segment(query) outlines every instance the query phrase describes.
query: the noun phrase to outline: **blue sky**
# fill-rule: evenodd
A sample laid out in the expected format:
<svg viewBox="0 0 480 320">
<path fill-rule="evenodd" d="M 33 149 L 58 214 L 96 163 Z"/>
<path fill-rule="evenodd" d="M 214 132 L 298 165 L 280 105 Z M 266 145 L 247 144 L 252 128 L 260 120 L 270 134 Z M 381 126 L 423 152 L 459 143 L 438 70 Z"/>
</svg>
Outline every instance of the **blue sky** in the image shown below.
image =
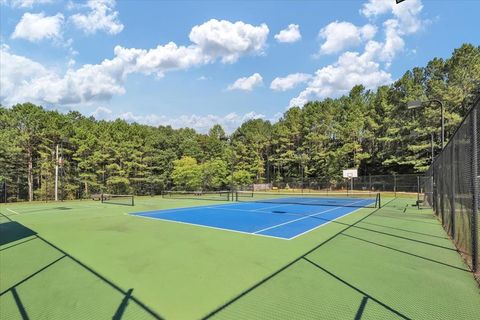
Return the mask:
<svg viewBox="0 0 480 320">
<path fill-rule="evenodd" d="M 132 1 L 97 0 L 87 2 L 50 0 L 0 0 L 0 98 L 3 106 L 29 101 L 63 111 L 74 110 L 103 119 L 119 118 L 155 125 L 190 126 L 204 133 L 215 123 L 220 123 L 230 132 L 244 120 L 257 117 L 274 120 L 290 106 L 301 105 L 309 100 L 341 96 L 357 83 L 371 89 L 390 83 L 414 66 L 422 66 L 433 57 L 448 57 L 454 49 L 467 42 L 479 45 L 478 16 L 480 1 L 407 0 L 397 6 L 394 0 L 314 1 Z"/>
</svg>

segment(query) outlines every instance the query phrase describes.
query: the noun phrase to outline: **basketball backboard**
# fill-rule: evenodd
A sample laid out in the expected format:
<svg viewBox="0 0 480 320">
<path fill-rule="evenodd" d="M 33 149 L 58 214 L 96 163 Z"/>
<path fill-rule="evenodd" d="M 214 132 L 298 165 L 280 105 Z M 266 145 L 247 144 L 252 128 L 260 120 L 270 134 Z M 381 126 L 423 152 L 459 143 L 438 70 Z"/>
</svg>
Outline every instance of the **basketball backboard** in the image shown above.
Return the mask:
<svg viewBox="0 0 480 320">
<path fill-rule="evenodd" d="M 345 178 L 349 178 L 349 179 L 358 177 L 358 170 L 356 169 L 346 169 L 344 170 L 343 171 L 343 177 Z"/>
</svg>

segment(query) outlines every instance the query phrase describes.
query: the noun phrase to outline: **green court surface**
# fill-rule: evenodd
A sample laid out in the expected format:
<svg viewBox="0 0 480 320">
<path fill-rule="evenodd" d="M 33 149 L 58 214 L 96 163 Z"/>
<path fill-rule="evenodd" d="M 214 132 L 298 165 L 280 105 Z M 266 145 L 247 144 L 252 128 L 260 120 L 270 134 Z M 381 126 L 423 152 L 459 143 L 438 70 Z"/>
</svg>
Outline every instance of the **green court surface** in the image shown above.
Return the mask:
<svg viewBox="0 0 480 320">
<path fill-rule="evenodd" d="M 145 197 L 136 197 L 134 207 L 101 203 L 89 200 L 55 203 L 7 204 L 0 207 L 0 319 L 202 319 L 476 319 L 480 313 L 480 291 L 474 279 L 431 211 L 416 209 L 413 198 L 383 199 L 384 205 L 381 209 L 362 209 L 292 240 L 283 240 L 132 216 L 127 213 L 169 208 L 217 204 L 219 201 L 179 200 Z"/>
</svg>

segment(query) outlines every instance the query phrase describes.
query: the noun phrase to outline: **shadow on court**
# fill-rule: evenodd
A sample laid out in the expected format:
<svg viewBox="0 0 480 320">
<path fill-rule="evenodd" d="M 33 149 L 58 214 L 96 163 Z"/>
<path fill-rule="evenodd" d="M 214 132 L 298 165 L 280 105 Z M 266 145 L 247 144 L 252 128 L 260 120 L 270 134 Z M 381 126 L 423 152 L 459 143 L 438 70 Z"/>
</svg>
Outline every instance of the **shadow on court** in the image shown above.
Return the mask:
<svg viewBox="0 0 480 320">
<path fill-rule="evenodd" d="M 57 207 L 53 209 L 63 211 L 69 210 L 72 210 L 72 208 L 68 207 Z"/>
<path fill-rule="evenodd" d="M 48 318 L 56 319 L 79 318 L 114 319 L 163 319 L 160 315 L 145 305 L 133 295 L 133 289 L 124 290 L 92 268 L 37 234 L 36 232 L 0 213 L 2 217 L 0 223 L 0 260 L 2 271 L 0 287 L 0 318 L 13 319 L 25 319 Z"/>
<path fill-rule="evenodd" d="M 30 237 L 37 234 L 32 230 L 15 221 L 8 221 L 0 224 L 0 246 L 1 246 Z"/>
</svg>

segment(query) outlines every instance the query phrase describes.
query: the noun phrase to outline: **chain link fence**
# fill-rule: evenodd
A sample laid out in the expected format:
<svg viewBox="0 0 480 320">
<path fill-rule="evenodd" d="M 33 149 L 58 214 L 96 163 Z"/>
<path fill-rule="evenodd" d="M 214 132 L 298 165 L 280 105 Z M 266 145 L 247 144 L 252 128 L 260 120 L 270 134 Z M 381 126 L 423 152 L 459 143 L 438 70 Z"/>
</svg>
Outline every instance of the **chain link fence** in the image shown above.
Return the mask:
<svg viewBox="0 0 480 320">
<path fill-rule="evenodd" d="M 480 230 L 478 225 L 479 189 L 480 125 L 480 95 L 475 99 L 471 109 L 445 147 L 432 164 L 422 182 L 422 186 L 425 203 L 432 207 L 435 213 L 441 221 L 444 228 L 451 238 L 467 263 L 480 280 L 480 253 L 478 247 L 478 242 Z"/>
<path fill-rule="evenodd" d="M 272 183 L 272 188 L 280 190 L 291 189 L 295 189 L 304 190 L 304 192 L 315 191 L 346 190 L 384 192 L 390 192 L 394 193 L 398 192 L 413 193 L 418 193 L 420 185 L 419 182 L 423 175 L 413 174 L 394 174 L 390 175 L 371 175 L 355 177 L 351 181 L 345 178 L 332 178 L 328 177 L 316 178 L 308 178 L 303 181 L 294 180 L 283 182 L 276 182 Z"/>
<path fill-rule="evenodd" d="M 345 178 L 330 177 L 306 178 L 303 182 L 299 179 L 287 179 L 281 182 L 235 186 L 235 190 L 301 190 L 305 192 L 324 192 L 342 190 L 381 192 L 395 192 L 418 193 L 418 180 L 421 175 L 411 174 L 403 174 L 401 175 L 371 175 L 352 178 L 353 182 Z M 87 199 L 94 194 L 104 193 L 121 194 L 131 194 L 139 196 L 150 196 L 161 195 L 163 191 L 176 190 L 181 190 L 169 183 L 165 184 L 154 181 L 138 181 L 133 178 L 129 185 L 121 189 L 99 184 L 89 184 L 87 188 L 84 182 L 72 178 L 69 180 L 59 176 L 58 185 L 58 200 Z M 23 176 L 0 180 L 0 203 L 28 201 L 28 181 Z M 33 201 L 55 201 L 54 179 L 43 179 L 35 175 L 32 183 L 33 195 Z M 228 190 L 231 186 L 226 184 L 216 188 L 205 186 L 200 189 L 204 191 Z"/>
<path fill-rule="evenodd" d="M 58 200 L 88 199 L 95 195 L 102 193 L 119 194 L 130 194 L 140 196 L 147 196 L 161 195 L 165 189 L 161 184 L 146 182 L 139 182 L 133 181 L 129 185 L 122 188 L 115 188 L 105 185 L 90 185 L 86 188 L 84 182 L 72 181 L 68 181 L 63 179 L 59 179 L 58 186 Z M 0 203 L 23 202 L 29 200 L 29 186 L 26 180 L 19 177 L 14 179 L 0 180 Z M 54 181 L 43 179 L 35 179 L 32 184 L 33 193 L 32 200 L 37 201 L 45 201 L 43 202 L 55 201 Z"/>
</svg>

